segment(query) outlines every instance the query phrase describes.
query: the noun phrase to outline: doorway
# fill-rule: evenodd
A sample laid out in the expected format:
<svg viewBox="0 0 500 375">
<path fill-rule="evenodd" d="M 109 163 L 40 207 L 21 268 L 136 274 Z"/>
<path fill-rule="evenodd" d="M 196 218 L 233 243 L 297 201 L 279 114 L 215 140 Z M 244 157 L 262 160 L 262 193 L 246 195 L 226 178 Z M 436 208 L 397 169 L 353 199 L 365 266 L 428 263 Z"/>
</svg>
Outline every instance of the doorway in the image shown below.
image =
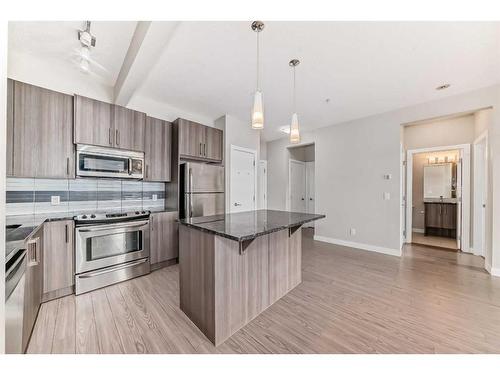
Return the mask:
<svg viewBox="0 0 500 375">
<path fill-rule="evenodd" d="M 296 212 L 315 213 L 315 144 L 306 144 L 308 145 L 292 146 L 288 147 L 289 167 L 288 195 L 287 204 L 288 210 Z M 314 223 L 306 223 L 304 227 L 314 227 Z"/>
<path fill-rule="evenodd" d="M 229 211 L 233 213 L 235 212 L 250 211 L 255 209 L 256 203 L 256 188 L 257 182 L 256 151 L 254 150 L 231 145 L 230 179 L 230 207 Z"/>
<path fill-rule="evenodd" d="M 469 245 L 470 230 L 470 144 L 459 145 L 408 150 L 407 155 L 407 182 L 406 229 L 407 227 L 406 242 L 453 250 L 470 251 Z"/>
</svg>

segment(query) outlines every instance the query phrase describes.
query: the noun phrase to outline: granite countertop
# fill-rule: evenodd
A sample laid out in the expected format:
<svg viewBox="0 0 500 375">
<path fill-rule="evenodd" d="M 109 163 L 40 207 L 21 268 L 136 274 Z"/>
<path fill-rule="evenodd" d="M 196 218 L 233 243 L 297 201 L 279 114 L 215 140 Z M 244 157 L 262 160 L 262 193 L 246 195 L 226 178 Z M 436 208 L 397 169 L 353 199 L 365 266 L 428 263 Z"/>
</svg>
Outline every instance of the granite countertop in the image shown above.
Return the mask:
<svg viewBox="0 0 500 375">
<path fill-rule="evenodd" d="M 89 212 L 75 211 L 66 211 L 62 212 L 51 212 L 42 214 L 16 215 L 6 216 L 6 247 L 5 245 L 6 262 L 19 249 L 25 247 L 25 241 L 28 239 L 46 222 L 65 220 L 72 220 L 74 216 Z M 163 209 L 161 210 L 151 210 L 151 213 L 164 212 L 169 212 L 173 210 Z"/>
<path fill-rule="evenodd" d="M 180 224 L 240 242 L 250 240 L 263 235 L 303 224 L 326 217 L 325 215 L 283 211 L 269 210 L 256 210 L 250 211 L 220 215 L 199 217 L 179 220 Z"/>
</svg>

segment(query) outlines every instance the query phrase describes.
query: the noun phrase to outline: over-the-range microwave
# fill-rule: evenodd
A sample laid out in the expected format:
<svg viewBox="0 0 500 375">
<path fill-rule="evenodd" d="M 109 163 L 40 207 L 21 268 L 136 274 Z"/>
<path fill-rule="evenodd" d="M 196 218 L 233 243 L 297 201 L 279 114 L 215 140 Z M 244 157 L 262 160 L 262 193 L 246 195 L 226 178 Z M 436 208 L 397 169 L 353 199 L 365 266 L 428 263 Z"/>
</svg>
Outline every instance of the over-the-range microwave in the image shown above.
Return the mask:
<svg viewBox="0 0 500 375">
<path fill-rule="evenodd" d="M 144 153 L 140 152 L 116 149 L 97 146 L 85 145 L 77 144 L 76 161 L 76 175 L 84 177 L 111 177 L 120 178 L 143 179 L 144 165 Z"/>
</svg>

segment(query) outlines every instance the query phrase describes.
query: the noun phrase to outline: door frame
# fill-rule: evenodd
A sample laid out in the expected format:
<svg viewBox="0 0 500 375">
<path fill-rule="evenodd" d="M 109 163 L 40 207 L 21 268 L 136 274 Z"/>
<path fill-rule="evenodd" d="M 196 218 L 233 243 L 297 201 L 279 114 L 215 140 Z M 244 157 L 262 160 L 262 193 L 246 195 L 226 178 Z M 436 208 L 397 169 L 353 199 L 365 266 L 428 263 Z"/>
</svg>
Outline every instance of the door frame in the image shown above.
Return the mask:
<svg viewBox="0 0 500 375">
<path fill-rule="evenodd" d="M 483 171 L 484 175 L 483 184 L 483 195 L 484 203 L 487 208 L 488 186 L 488 130 L 486 130 L 476 138 L 473 143 L 473 149 L 472 149 L 474 165 L 474 173 L 476 166 L 476 147 L 480 144 L 484 142 L 484 160 Z M 481 235 L 482 239 L 482 249 L 477 249 L 474 242 L 476 223 L 476 205 L 474 204 L 472 212 L 472 229 L 473 227 L 472 238 L 473 242 L 472 243 L 471 249 L 474 255 L 477 255 L 485 257 L 486 249 L 486 219 L 487 221 L 486 209 L 482 209 L 482 220 L 483 226 Z M 473 201 L 475 204 L 476 182 L 475 177 L 473 174 L 473 179 L 474 194 Z"/>
<path fill-rule="evenodd" d="M 256 210 L 257 200 L 257 180 L 258 182 L 257 175 L 258 171 L 257 164 L 257 150 L 253 149 L 242 147 L 231 144 L 230 147 L 230 160 L 229 183 L 229 191 L 225 193 L 228 194 L 229 212 L 232 212 L 231 197 L 231 190 L 233 185 L 231 179 L 232 181 L 233 163 L 233 151 L 241 152 L 245 152 L 249 153 L 253 155 L 254 163 L 253 161 L 254 169 L 254 192 L 253 209 Z"/>
<path fill-rule="evenodd" d="M 265 181 L 262 181 L 259 179 L 264 178 L 259 172 L 258 178 L 259 183 L 258 184 L 258 188 L 257 197 L 258 195 L 257 204 L 257 209 L 267 209 L 267 171 L 268 169 L 267 164 L 267 160 L 259 160 L 259 170 L 260 172 L 260 167 L 263 166 L 265 170 L 265 177 Z M 261 182 L 262 182 L 265 187 L 265 190 L 263 200 L 264 200 L 261 208 L 259 203 L 262 193 L 261 188 Z"/>
<path fill-rule="evenodd" d="M 289 159 L 288 178 L 288 190 L 287 192 L 288 196 L 287 203 L 287 211 L 291 211 L 291 169 L 292 163 L 300 164 L 304 166 L 304 172 L 306 167 L 306 162 L 301 161 L 292 159 Z M 303 182 L 306 183 L 306 181 Z M 307 188 L 307 186 L 304 187 Z"/>
<path fill-rule="evenodd" d="M 446 151 L 453 150 L 459 150 L 462 161 L 462 204 L 461 206 L 462 210 L 460 228 L 461 226 L 461 233 L 457 233 L 457 236 L 460 235 L 461 245 L 461 250 L 465 252 L 471 252 L 470 243 L 470 219 L 471 211 L 470 207 L 471 189 L 470 185 L 471 181 L 471 144 L 458 144 L 460 145 L 442 146 L 407 150 L 406 157 L 406 243 L 412 243 L 412 214 L 413 210 L 412 199 L 413 169 L 413 156 L 420 153 Z"/>
</svg>

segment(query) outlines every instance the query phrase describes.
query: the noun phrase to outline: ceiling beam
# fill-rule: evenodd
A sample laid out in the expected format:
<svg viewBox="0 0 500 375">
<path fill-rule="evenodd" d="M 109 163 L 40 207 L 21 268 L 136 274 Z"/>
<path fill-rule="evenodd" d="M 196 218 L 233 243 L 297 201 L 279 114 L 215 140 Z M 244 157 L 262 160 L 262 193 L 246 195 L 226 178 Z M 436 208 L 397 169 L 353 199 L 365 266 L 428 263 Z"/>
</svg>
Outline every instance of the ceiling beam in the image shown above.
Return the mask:
<svg viewBox="0 0 500 375">
<path fill-rule="evenodd" d="M 114 102 L 125 107 L 129 102 L 135 92 L 145 80 L 167 47 L 178 25 L 178 22 L 150 21 L 139 21 L 137 25 L 128 50 L 117 78 L 114 88 Z"/>
</svg>

